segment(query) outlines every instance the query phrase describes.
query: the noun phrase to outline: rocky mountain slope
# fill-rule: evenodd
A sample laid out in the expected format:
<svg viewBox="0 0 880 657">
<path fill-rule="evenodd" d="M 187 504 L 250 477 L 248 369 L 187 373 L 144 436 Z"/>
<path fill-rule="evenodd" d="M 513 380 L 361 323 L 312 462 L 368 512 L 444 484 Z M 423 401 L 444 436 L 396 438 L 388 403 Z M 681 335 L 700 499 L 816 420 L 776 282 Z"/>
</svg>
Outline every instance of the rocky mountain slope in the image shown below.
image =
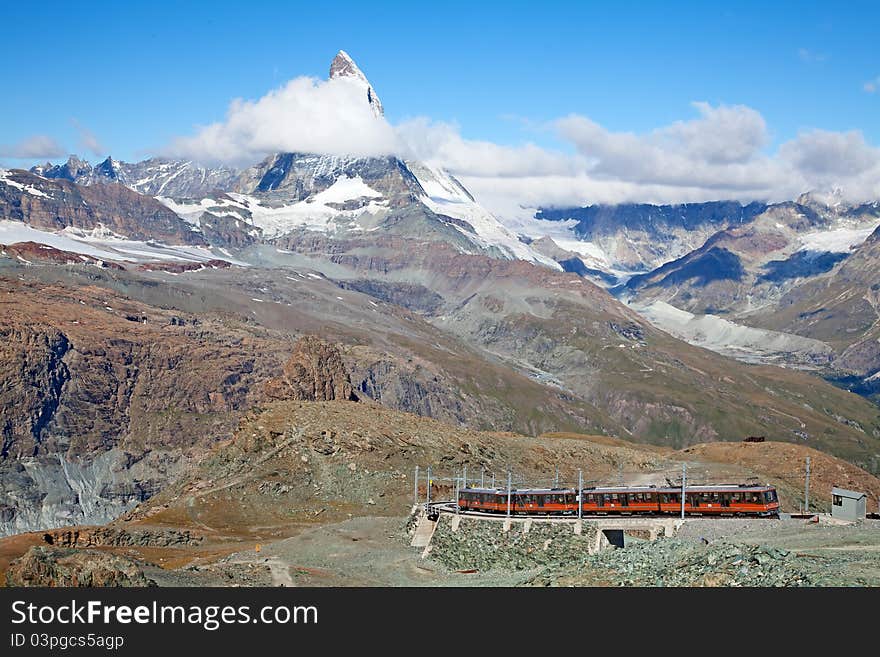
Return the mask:
<svg viewBox="0 0 880 657">
<path fill-rule="evenodd" d="M 876 258 L 876 230 L 880 222 L 880 208 L 875 203 L 859 206 L 827 206 L 806 195 L 797 202 L 773 205 L 749 224 L 719 232 L 698 249 L 647 274 L 633 277 L 617 294 L 657 325 L 684 339 L 737 358 L 761 362 L 776 362 L 812 369 L 832 379 L 844 381 L 869 395 L 872 386 L 859 383 L 874 374 L 880 364 L 870 358 L 860 362 L 842 357 L 844 351 L 855 344 L 870 345 L 869 332 L 876 318 L 870 302 Z M 826 304 L 859 304 L 859 319 L 851 312 L 834 312 L 824 308 Z M 829 289 L 842 296 L 835 302 L 830 298 Z"/>
<path fill-rule="evenodd" d="M 239 172 L 226 167 L 203 167 L 192 162 L 153 158 L 133 165 L 108 158 L 96 167 L 73 156 L 64 164 L 32 167 L 27 187 L 46 193 L 40 180 L 67 181 L 86 187 L 104 187 L 103 183 L 122 185 L 143 195 L 155 197 L 188 223 L 190 231 L 207 245 L 236 248 L 295 232 L 316 231 L 335 236 L 377 231 L 422 240 L 449 242 L 464 252 L 483 253 L 502 258 L 520 258 L 559 270 L 554 260 L 532 250 L 469 194 L 459 181 L 437 166 L 393 157 L 353 157 L 286 152 L 270 154 L 262 161 Z M 370 82 L 346 52 L 340 51 L 331 63 L 329 79 L 343 79 L 364 89 L 363 100 L 379 122 L 385 111 Z M 149 237 L 172 244 L 184 243 L 158 233 Z M 28 217 L 18 213 L 15 218 L 28 223 Z M 119 229 L 120 235 L 134 239 L 134 235 Z"/>
<path fill-rule="evenodd" d="M 62 179 L 51 180 L 20 170 L 8 171 L 0 169 L 0 222 L 20 222 L 33 229 L 49 232 L 67 231 L 80 236 L 84 234 L 122 236 L 135 240 L 158 240 L 172 244 L 191 245 L 208 245 L 204 238 L 176 214 L 153 198 L 139 194 L 120 184 L 82 186 Z"/>
<path fill-rule="evenodd" d="M 509 433 L 481 432 L 363 402 L 324 402 L 274 401 L 243 416 L 232 438 L 215 444 L 183 477 L 106 528 L 83 527 L 0 539 L 0 570 L 35 545 L 47 546 L 46 534 L 56 549 L 95 549 L 154 565 L 149 577 L 179 585 L 205 583 L 291 584 L 294 580 L 316 584 L 353 582 L 332 577 L 326 567 L 311 569 L 311 554 L 341 553 L 342 562 L 371 561 L 364 583 L 377 583 L 381 559 L 387 557 L 361 523 L 345 529 L 353 520 L 388 516 L 399 532 L 414 495 L 413 465 L 433 466 L 434 498 L 449 496 L 453 480 L 467 465 L 470 481 L 502 479 L 511 468 L 516 485 L 546 485 L 558 467 L 560 483 L 571 484 L 581 468 L 589 485 L 625 481 L 661 485 L 676 477 L 686 461 L 691 482 L 769 482 L 778 488 L 784 511 L 798 511 L 804 486 L 799 469 L 806 455 L 814 458 L 813 508 L 828 508 L 830 484 L 849 485 L 868 491 L 873 506 L 880 495 L 880 480 L 848 463 L 797 445 L 771 442 L 696 445 L 680 452 L 613 438 L 569 433 L 528 436 Z M 404 563 L 396 552 L 391 569 L 399 571 Z M 719 529 L 702 524 L 696 536 Z M 240 569 L 258 565 L 261 570 L 244 575 Z M 776 528 L 779 521 L 761 521 Z M 426 493 L 423 478 L 418 494 Z"/>
<path fill-rule="evenodd" d="M 148 196 L 197 197 L 205 196 L 217 190 L 229 189 L 240 173 L 236 170 L 228 167 L 205 167 L 192 162 L 161 158 L 152 158 L 136 163 L 120 162 L 109 157 L 97 165 L 93 165 L 73 155 L 65 163 L 57 165 L 49 163 L 32 167 L 29 172 L 48 179 L 63 179 L 82 185 L 90 185 L 104 183 L 118 183 Z"/>
<path fill-rule="evenodd" d="M 366 158 L 278 152 L 226 181 L 229 188 L 186 199 L 170 195 L 175 184 L 213 184 L 223 176 L 203 175 L 181 162 L 157 198 L 130 189 L 137 181 L 160 180 L 141 170 L 136 181 L 115 160 L 93 169 L 71 160 L 64 171 L 0 172 L 0 335 L 0 399 L 3 403 L 0 508 L 2 532 L 108 520 L 182 476 L 218 442 L 228 440 L 242 415 L 272 399 L 361 399 L 472 429 L 506 430 L 534 436 L 547 431 L 575 431 L 616 436 L 674 448 L 753 435 L 815 447 L 875 471 L 880 444 L 880 411 L 863 399 L 801 372 L 744 365 L 671 337 L 578 273 L 562 272 L 553 244 L 526 245 L 476 202 L 459 181 L 438 167 L 391 156 Z M 722 204 L 703 215 L 692 207 L 696 227 L 742 220 L 746 209 Z M 353 75 L 380 121 L 378 98 L 362 74 L 337 57 L 332 75 Z M 737 231 L 770 222 L 772 208 L 750 223 L 727 230 L 715 240 L 748 243 Z M 309 333 L 337 345 L 336 350 L 294 341 Z M 669 217 L 656 223 L 674 233 Z"/>
<path fill-rule="evenodd" d="M 710 236 L 719 231 L 749 222 L 766 208 L 765 204 L 753 203 L 744 206 L 731 200 L 714 202 L 673 205 L 623 204 L 610 206 L 599 205 L 576 208 L 544 208 L 536 212 L 535 219 L 540 222 L 556 222 L 571 233 L 561 246 L 573 250 L 585 248 L 576 241 L 585 242 L 599 253 L 600 259 L 607 267 L 631 271 L 649 271 L 702 245 Z M 549 236 L 558 238 L 558 232 L 552 232 Z"/>
</svg>

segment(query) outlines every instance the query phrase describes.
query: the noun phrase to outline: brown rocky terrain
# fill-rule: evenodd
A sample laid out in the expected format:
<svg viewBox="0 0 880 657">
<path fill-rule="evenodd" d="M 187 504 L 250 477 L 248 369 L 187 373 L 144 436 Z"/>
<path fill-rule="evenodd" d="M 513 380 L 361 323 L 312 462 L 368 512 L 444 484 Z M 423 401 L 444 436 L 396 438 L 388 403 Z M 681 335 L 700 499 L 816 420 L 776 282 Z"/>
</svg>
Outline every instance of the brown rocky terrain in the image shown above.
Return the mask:
<svg viewBox="0 0 880 657">
<path fill-rule="evenodd" d="M 271 379 L 265 384 L 265 393 L 268 398 L 274 400 L 285 400 L 308 401 L 357 400 L 351 382 L 339 349 L 314 336 L 304 336 L 295 343 L 291 357 L 285 364 L 280 377 Z"/>
<path fill-rule="evenodd" d="M 78 550 L 35 546 L 11 564 L 6 573 L 6 582 L 7 586 L 30 587 L 142 587 L 155 585 L 135 562 L 122 556 L 94 550 Z"/>
<path fill-rule="evenodd" d="M 802 441 L 870 468 L 880 442 L 880 415 L 875 407 L 809 375 L 779 368 L 746 366 L 671 338 L 599 288 L 574 274 L 556 272 L 524 263 L 464 254 L 445 244 L 427 245 L 396 237 L 332 240 L 309 233 L 277 240 L 283 248 L 298 252 L 297 262 L 305 262 L 325 275 L 371 282 L 359 288 L 379 299 L 392 294 L 400 283 L 423 286 L 422 299 L 433 298 L 430 309 L 420 311 L 435 327 L 480 347 L 540 382 L 552 385 L 595 406 L 624 430 L 602 431 L 653 443 L 680 447 L 702 441 L 740 439 L 747 435 L 766 435 L 775 440 Z"/>
<path fill-rule="evenodd" d="M 171 244 L 206 245 L 204 237 L 174 213 L 154 198 L 142 195 L 120 184 L 112 183 L 99 185 L 81 186 L 64 179 L 47 179 L 22 170 L 13 170 L 6 176 L 20 186 L 37 190 L 38 195 L 14 185 L 0 185 L 0 220 L 20 221 L 38 229 L 51 231 L 72 228 L 89 231 L 101 227 L 132 239 L 141 240 L 156 239 Z"/>
<path fill-rule="evenodd" d="M 239 271 L 232 280 L 216 280 L 217 270 L 187 273 L 196 280 L 143 278 L 169 275 L 162 272 L 104 272 L 93 267 L 31 268 L 15 265 L 22 278 L 0 279 L 0 335 L 0 384 L 2 448 L 0 498 L 0 520 L 8 532 L 85 522 L 106 522 L 186 471 L 187 465 L 213 443 L 230 437 L 239 415 L 265 398 L 264 384 L 284 371 L 283 363 L 290 359 L 285 386 L 348 399 L 355 388 L 359 397 L 465 424 L 574 429 L 603 416 L 583 403 L 565 397 L 500 364 L 482 360 L 480 354 L 444 336 L 407 311 L 386 305 L 381 316 L 371 298 L 343 291 L 325 279 L 300 276 L 289 287 L 269 293 L 286 301 L 259 304 L 250 300 L 256 293 L 266 297 L 265 279 L 255 274 L 252 289 Z M 356 377 L 349 385 L 336 361 L 337 378 L 322 384 L 315 377 L 324 366 L 322 351 L 291 357 L 296 336 L 323 328 L 324 335 L 341 342 L 341 360 Z M 338 304 L 339 293 L 349 295 L 351 305 Z M 297 380 L 300 367 L 311 379 Z"/>
<path fill-rule="evenodd" d="M 705 444 L 675 451 L 604 436 L 549 434 L 535 438 L 509 433 L 479 432 L 362 402 L 319 402 L 277 401 L 244 416 L 233 438 L 212 448 L 190 473 L 109 526 L 64 529 L 0 539 L 0 569 L 35 545 L 78 546 L 153 564 L 146 571 L 152 579 L 192 584 L 239 576 L 242 565 L 267 563 L 274 575 L 269 581 L 255 574 L 241 583 L 291 582 L 287 566 L 278 561 L 283 546 L 294 545 L 314 553 L 358 550 L 361 538 L 375 548 L 382 543 L 368 531 L 339 529 L 356 519 L 385 517 L 401 525 L 413 501 L 413 467 L 432 465 L 435 500 L 451 495 L 451 475 L 460 475 L 467 465 L 470 481 L 504 479 L 510 467 L 517 485 L 547 485 L 559 467 L 560 484 L 571 485 L 581 468 L 588 485 L 624 483 L 662 485 L 678 476 L 682 462 L 686 462 L 691 483 L 766 482 L 776 485 L 785 511 L 798 511 L 804 482 L 796 474 L 805 454 L 813 458 L 811 509 L 828 509 L 831 484 L 850 485 L 868 491 L 874 504 L 880 491 L 880 480 L 842 461 L 799 446 L 780 443 Z M 310 584 L 342 582 L 319 572 L 289 566 Z M 418 495 L 424 499 L 425 485 L 422 477 Z"/>
<path fill-rule="evenodd" d="M 101 260 L 91 256 L 74 253 L 31 241 L 5 245 L 0 245 L 0 255 L 17 259 L 27 264 L 47 264 L 76 265 L 89 264 L 104 268 L 120 270 L 125 268 L 117 262 Z"/>
<path fill-rule="evenodd" d="M 181 273 L 206 269 L 224 269 L 233 266 L 228 261 L 217 259 L 211 259 L 203 262 L 169 262 L 163 261 L 146 263 L 139 266 L 138 269 L 142 271 L 164 271 L 172 273 Z"/>
<path fill-rule="evenodd" d="M 816 497 L 810 504 L 812 510 L 830 511 L 828 496 L 832 486 L 867 492 L 868 496 L 867 506 L 871 510 L 877 509 L 880 498 L 880 480 L 875 476 L 851 464 L 809 447 L 771 441 L 760 443 L 710 443 L 692 446 L 669 455 L 668 457 L 731 464 L 760 473 L 779 487 L 783 503 L 789 510 L 796 510 L 803 504 L 805 471 L 805 460 L 808 456 L 811 461 L 810 486 Z"/>
</svg>

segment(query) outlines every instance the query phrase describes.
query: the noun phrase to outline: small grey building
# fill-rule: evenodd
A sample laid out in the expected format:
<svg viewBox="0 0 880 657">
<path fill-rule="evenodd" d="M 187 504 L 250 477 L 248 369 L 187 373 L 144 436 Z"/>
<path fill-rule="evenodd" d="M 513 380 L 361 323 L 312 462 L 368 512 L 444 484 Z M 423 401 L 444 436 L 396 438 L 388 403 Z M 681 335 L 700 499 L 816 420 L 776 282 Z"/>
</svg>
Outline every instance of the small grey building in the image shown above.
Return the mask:
<svg viewBox="0 0 880 657">
<path fill-rule="evenodd" d="M 864 492 L 858 492 L 836 487 L 832 487 L 832 517 L 835 518 L 852 521 L 865 519 L 866 513 L 867 494 Z"/>
</svg>

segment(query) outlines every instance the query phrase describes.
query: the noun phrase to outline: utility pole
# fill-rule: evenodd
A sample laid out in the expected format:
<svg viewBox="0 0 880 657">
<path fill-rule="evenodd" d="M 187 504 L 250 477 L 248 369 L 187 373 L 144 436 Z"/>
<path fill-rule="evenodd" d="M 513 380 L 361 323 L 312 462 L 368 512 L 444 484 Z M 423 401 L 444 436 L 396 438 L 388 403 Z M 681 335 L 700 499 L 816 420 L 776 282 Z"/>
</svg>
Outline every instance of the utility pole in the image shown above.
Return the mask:
<svg viewBox="0 0 880 657">
<path fill-rule="evenodd" d="M 809 515 L 809 491 L 810 469 L 810 457 L 806 457 L 805 472 L 805 513 Z"/>
<path fill-rule="evenodd" d="M 419 466 L 417 465 L 415 466 L 414 485 L 414 505 L 418 505 L 418 496 L 419 474 Z"/>
<path fill-rule="evenodd" d="M 456 514 L 460 513 L 459 500 L 459 480 L 456 476 L 454 479 L 454 488 L 455 500 Z"/>
<path fill-rule="evenodd" d="M 462 488 L 465 489 L 467 488 L 467 464 L 465 464 L 463 468 L 463 481 Z"/>
<path fill-rule="evenodd" d="M 485 467 L 481 467 L 481 474 L 480 487 L 484 489 L 484 483 Z"/>
<path fill-rule="evenodd" d="M 427 472 L 426 493 L 426 507 L 430 505 L 431 499 L 432 474 L 431 466 L 428 466 Z"/>
<path fill-rule="evenodd" d="M 583 485 L 582 475 L 582 471 L 580 468 L 578 471 L 578 492 L 577 490 L 578 498 L 578 519 L 581 520 L 582 519 Z"/>
<path fill-rule="evenodd" d="M 555 475 L 554 488 L 558 488 L 559 486 L 559 468 L 557 463 L 555 470 Z"/>
<path fill-rule="evenodd" d="M 511 473 L 512 472 L 508 471 L 508 484 L 507 507 L 507 517 L 509 518 L 511 514 L 511 501 L 512 497 L 511 486 Z"/>
<path fill-rule="evenodd" d="M 496 486 L 495 481 L 495 475 L 493 471 L 492 478 L 492 486 L 491 484 L 492 489 L 495 489 Z"/>
<path fill-rule="evenodd" d="M 685 515 L 685 507 L 686 485 L 686 463 L 682 463 L 682 474 L 681 497 L 681 519 L 684 519 Z"/>
</svg>

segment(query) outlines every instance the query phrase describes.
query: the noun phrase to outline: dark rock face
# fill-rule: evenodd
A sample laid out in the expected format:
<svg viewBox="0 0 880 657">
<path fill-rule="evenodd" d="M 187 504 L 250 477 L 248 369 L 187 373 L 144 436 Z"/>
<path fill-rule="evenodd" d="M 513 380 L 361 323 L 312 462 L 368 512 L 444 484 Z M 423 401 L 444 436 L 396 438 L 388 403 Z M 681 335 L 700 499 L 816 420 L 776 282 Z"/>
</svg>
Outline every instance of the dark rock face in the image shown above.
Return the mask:
<svg viewBox="0 0 880 657">
<path fill-rule="evenodd" d="M 140 587 L 155 586 L 155 582 L 147 578 L 140 566 L 130 559 L 105 552 L 94 550 L 83 550 L 35 546 L 22 556 L 11 563 L 6 575 L 7 586 L 30 587 Z"/>
<path fill-rule="evenodd" d="M 556 221 L 577 220 L 573 232 L 583 240 L 592 242 L 598 246 L 620 267 L 633 270 L 653 269 L 661 264 L 699 247 L 716 232 L 750 222 L 767 208 L 765 204 L 753 203 L 744 206 L 734 200 L 676 205 L 622 204 L 613 206 L 599 205 L 577 208 L 542 209 L 536 214 L 536 219 Z"/>
<path fill-rule="evenodd" d="M 281 377 L 267 382 L 265 389 L 266 395 L 272 400 L 313 401 L 357 400 L 352 385 L 338 348 L 325 342 L 314 336 L 304 336 L 297 341 L 291 357 L 284 366 Z"/>
<path fill-rule="evenodd" d="M 429 314 L 434 313 L 443 305 L 443 298 L 438 294 L 419 284 L 387 282 L 367 279 L 339 282 L 341 288 L 355 290 L 386 302 L 401 306 L 414 311 Z"/>
<path fill-rule="evenodd" d="M 744 273 L 739 257 L 726 249 L 714 247 L 696 257 L 688 259 L 677 267 L 671 267 L 669 273 L 658 281 L 656 285 L 667 286 L 679 284 L 689 281 L 698 286 L 704 286 L 714 280 L 741 280 Z"/>
<path fill-rule="evenodd" d="M 787 259 L 770 261 L 763 266 L 765 273 L 758 279 L 774 282 L 778 282 L 790 279 L 812 277 L 830 271 L 837 263 L 845 259 L 848 254 L 844 253 L 832 253 L 826 252 L 820 253 L 800 251 L 795 253 Z"/>
<path fill-rule="evenodd" d="M 40 194 L 34 194 L 15 186 L 0 183 L 0 220 L 21 221 L 37 229 L 55 231 L 70 228 L 91 230 L 102 227 L 135 240 L 147 240 L 154 239 L 171 244 L 206 245 L 204 237 L 173 212 L 152 197 L 142 195 L 120 184 L 81 186 L 63 179 L 51 180 L 23 171 L 15 170 L 8 177 L 18 184 L 37 190 Z"/>
<path fill-rule="evenodd" d="M 577 208 L 540 209 L 535 217 L 544 220 L 558 220 L 575 219 L 579 221 L 574 232 L 585 239 L 591 240 L 612 230 L 623 228 L 631 230 L 647 230 L 660 234 L 672 228 L 692 230 L 709 225 L 721 229 L 734 224 L 745 223 L 765 210 L 767 206 L 759 203 L 752 203 L 744 206 L 734 200 L 676 205 L 625 204 L 611 206 L 599 205 Z"/>
<path fill-rule="evenodd" d="M 356 158 L 298 153 L 279 153 L 269 156 L 259 164 L 243 172 L 235 186 L 235 191 L 249 194 L 256 193 L 281 198 L 288 201 L 301 201 L 316 193 L 326 190 L 342 177 L 360 177 L 366 185 L 390 200 L 392 207 L 400 207 L 425 194 L 419 182 L 403 161 L 393 156 Z"/>
<path fill-rule="evenodd" d="M 0 386 L 0 406 L 4 409 L 0 421 L 0 435 L 3 441 L 0 459 L 15 458 L 36 453 L 44 439 L 44 435 L 62 400 L 63 388 L 70 378 L 70 371 L 64 360 L 71 347 L 70 340 L 61 332 L 55 328 L 39 329 L 23 326 L 0 326 L 0 370 L 9 375 L 3 376 L 4 385 Z"/>
</svg>

